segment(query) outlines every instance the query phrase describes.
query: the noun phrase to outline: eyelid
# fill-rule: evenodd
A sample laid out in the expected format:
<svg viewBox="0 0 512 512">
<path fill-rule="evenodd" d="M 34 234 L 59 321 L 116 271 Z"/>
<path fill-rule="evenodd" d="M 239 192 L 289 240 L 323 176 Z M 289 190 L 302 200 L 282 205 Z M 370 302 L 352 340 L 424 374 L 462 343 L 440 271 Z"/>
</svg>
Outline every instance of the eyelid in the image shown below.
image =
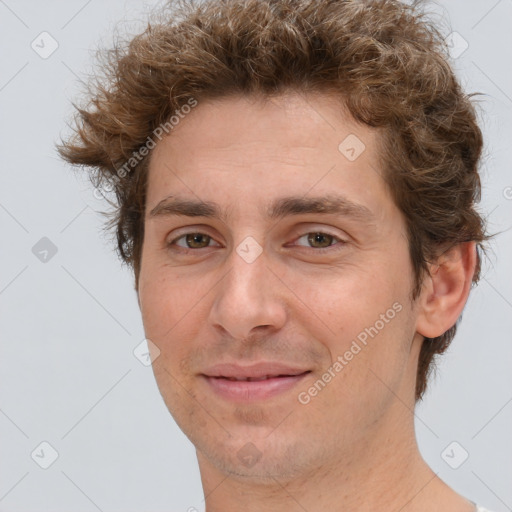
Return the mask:
<svg viewBox="0 0 512 512">
<path fill-rule="evenodd" d="M 302 223 L 293 229 L 293 235 L 295 240 L 302 237 L 307 234 L 314 233 L 320 233 L 332 236 L 338 240 L 344 242 L 348 242 L 350 238 L 348 234 L 340 229 L 337 230 L 328 226 L 316 223 L 308 222 L 310 223 Z"/>
<path fill-rule="evenodd" d="M 189 234 L 206 234 L 212 238 L 215 236 L 212 234 L 212 230 L 209 226 L 205 225 L 193 225 L 191 226 L 185 226 L 181 228 L 178 228 L 172 231 L 172 239 L 170 239 L 168 234 L 165 239 L 170 241 L 166 243 L 171 243 L 177 239 Z"/>
</svg>

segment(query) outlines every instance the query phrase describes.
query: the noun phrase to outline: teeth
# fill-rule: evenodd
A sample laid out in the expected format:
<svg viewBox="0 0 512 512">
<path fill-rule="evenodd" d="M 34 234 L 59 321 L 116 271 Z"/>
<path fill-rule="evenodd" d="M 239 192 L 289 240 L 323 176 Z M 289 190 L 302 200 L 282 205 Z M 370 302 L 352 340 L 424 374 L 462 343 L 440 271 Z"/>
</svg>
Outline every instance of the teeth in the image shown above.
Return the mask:
<svg viewBox="0 0 512 512">
<path fill-rule="evenodd" d="M 274 377 L 270 375 L 266 375 L 266 376 L 259 377 L 257 378 L 249 377 L 245 378 L 243 377 L 239 378 L 233 377 L 227 377 L 228 380 L 233 381 L 259 381 L 266 380 L 269 378 Z"/>
</svg>

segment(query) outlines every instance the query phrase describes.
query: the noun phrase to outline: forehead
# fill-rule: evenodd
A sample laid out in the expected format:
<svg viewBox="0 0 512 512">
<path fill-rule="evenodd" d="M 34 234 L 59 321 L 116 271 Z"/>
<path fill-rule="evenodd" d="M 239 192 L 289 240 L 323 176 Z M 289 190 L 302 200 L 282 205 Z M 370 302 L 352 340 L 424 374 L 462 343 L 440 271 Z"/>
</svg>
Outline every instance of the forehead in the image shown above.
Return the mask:
<svg viewBox="0 0 512 512">
<path fill-rule="evenodd" d="M 344 134 L 357 133 L 360 138 L 365 139 L 365 144 L 372 146 L 378 137 L 378 131 L 355 121 L 346 108 L 341 97 L 327 92 L 305 93 L 290 91 L 276 96 L 248 95 L 232 95 L 211 99 L 199 99 L 197 105 L 188 114 L 180 116 L 181 119 L 166 138 L 170 144 L 179 145 L 180 139 L 189 139 L 200 136 L 203 145 L 220 148 L 238 143 L 248 145 L 260 143 L 279 146 L 283 149 L 298 147 L 307 147 L 314 148 L 337 141 Z M 212 125 L 218 129 L 211 130 Z"/>
<path fill-rule="evenodd" d="M 250 200 L 259 195 L 268 199 L 266 207 L 260 206 L 260 212 L 270 213 L 270 199 L 278 197 L 304 196 L 309 190 L 314 197 L 333 196 L 332 192 L 345 192 L 345 196 L 357 195 L 363 202 L 373 202 L 375 193 L 384 193 L 378 145 L 380 134 L 377 130 L 358 123 L 348 114 L 339 98 L 333 95 L 290 93 L 270 98 L 247 96 L 230 96 L 212 100 L 200 101 L 154 148 L 149 165 L 148 214 L 162 200 L 174 193 L 180 194 L 182 198 L 209 200 L 222 196 L 228 189 L 237 190 Z"/>
</svg>

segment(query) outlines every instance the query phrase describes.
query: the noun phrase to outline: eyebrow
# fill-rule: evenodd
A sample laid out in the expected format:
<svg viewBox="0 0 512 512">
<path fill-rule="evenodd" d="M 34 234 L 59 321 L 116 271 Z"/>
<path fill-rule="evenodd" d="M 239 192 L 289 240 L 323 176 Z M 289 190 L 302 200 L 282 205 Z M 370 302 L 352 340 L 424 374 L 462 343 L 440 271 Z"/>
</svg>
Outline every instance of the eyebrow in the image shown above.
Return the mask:
<svg viewBox="0 0 512 512">
<path fill-rule="evenodd" d="M 278 220 L 288 216 L 307 214 L 323 214 L 338 215 L 350 218 L 360 222 L 369 223 L 375 220 L 375 216 L 372 211 L 365 206 L 354 202 L 343 196 L 330 194 L 316 197 L 284 197 L 275 199 L 266 210 L 267 217 L 272 220 Z M 223 209 L 216 203 L 210 201 L 192 200 L 176 196 L 168 196 L 159 202 L 149 213 L 149 219 L 153 218 L 173 216 L 202 217 L 218 219 L 227 224 L 231 216 L 229 211 Z"/>
</svg>

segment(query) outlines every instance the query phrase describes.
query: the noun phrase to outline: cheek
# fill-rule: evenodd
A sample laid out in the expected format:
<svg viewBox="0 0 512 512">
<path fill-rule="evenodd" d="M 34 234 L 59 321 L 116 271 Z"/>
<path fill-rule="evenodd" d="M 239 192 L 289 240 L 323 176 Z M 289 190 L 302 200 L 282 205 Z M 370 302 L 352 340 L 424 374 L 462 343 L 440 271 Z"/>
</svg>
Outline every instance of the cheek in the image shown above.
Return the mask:
<svg viewBox="0 0 512 512">
<path fill-rule="evenodd" d="M 397 301 L 391 303 L 380 300 L 371 305 L 359 300 L 339 314 L 338 329 L 339 335 L 330 337 L 327 343 L 331 358 L 330 366 L 323 369 L 324 373 L 318 380 L 330 380 L 325 389 L 313 400 L 320 411 L 328 409 L 334 424 L 351 428 L 356 424 L 361 435 L 383 415 L 396 400 L 396 396 L 401 394 L 402 382 L 407 374 L 410 358 L 411 324 L 408 310 L 405 303 Z M 333 408 L 332 403 L 339 404 L 339 408 Z M 319 390 L 324 386 L 319 382 Z M 351 411 L 348 419 L 346 411 Z"/>
<path fill-rule="evenodd" d="M 215 279 L 185 277 L 180 273 L 165 267 L 160 266 L 145 272 L 142 276 L 139 296 L 141 307 L 141 313 L 146 337 L 156 344 L 168 366 L 174 366 L 184 359 L 189 351 L 196 347 L 197 340 L 201 339 L 200 332 L 208 315 L 209 291 L 213 293 Z"/>
<path fill-rule="evenodd" d="M 186 315 L 187 307 L 190 311 L 187 288 L 177 293 L 179 286 L 179 280 L 173 280 L 168 277 L 169 272 L 164 269 L 155 269 L 153 270 L 141 272 L 141 281 L 139 294 L 142 318 L 146 336 L 159 345 L 163 345 L 163 341 L 172 335 L 173 326 L 176 326 L 182 318 Z"/>
<path fill-rule="evenodd" d="M 357 335 L 359 331 L 371 326 L 398 301 L 403 307 L 409 288 L 409 284 L 403 277 L 392 275 L 389 271 L 389 265 L 379 265 L 374 263 L 365 268 L 354 265 L 313 274 L 295 273 L 288 273 L 286 279 L 293 284 L 292 290 L 298 299 L 297 304 L 301 303 L 305 314 L 311 317 L 309 328 L 317 324 L 319 329 L 325 334 L 335 335 L 342 334 L 341 339 Z M 391 310 L 389 316 L 393 316 L 396 311 Z"/>
<path fill-rule="evenodd" d="M 323 344 L 329 353 L 332 363 L 342 357 L 344 378 L 336 380 L 341 383 L 345 378 L 363 394 L 377 386 L 383 387 L 376 380 L 379 375 L 385 382 L 393 380 L 395 375 L 400 375 L 407 364 L 411 340 L 414 333 L 410 310 L 409 297 L 411 283 L 406 272 L 393 272 L 393 268 L 386 261 L 364 267 L 354 267 L 318 276 L 315 280 L 310 276 L 296 276 L 294 291 L 306 304 L 300 321 L 314 338 Z"/>
</svg>

